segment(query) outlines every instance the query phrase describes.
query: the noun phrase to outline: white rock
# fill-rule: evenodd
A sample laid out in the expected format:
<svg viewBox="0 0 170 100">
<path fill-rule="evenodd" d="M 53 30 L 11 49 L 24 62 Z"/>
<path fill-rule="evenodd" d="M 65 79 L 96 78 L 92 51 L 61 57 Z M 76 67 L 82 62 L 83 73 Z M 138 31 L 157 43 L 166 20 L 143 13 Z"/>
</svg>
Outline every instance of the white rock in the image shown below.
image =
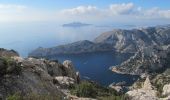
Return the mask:
<svg viewBox="0 0 170 100">
<path fill-rule="evenodd" d="M 157 91 L 152 89 L 152 86 L 150 82 L 149 77 L 147 77 L 142 88 L 141 89 L 131 90 L 133 91 L 129 91 L 126 93 L 130 96 L 128 97 L 131 97 L 131 100 L 158 100 L 157 95 Z"/>
<path fill-rule="evenodd" d="M 118 92 L 119 92 L 123 91 L 122 86 L 109 86 L 109 87 L 114 89 Z"/>
<path fill-rule="evenodd" d="M 157 96 L 156 95 L 156 91 L 152 90 L 138 89 L 137 90 L 129 91 L 127 93 L 131 98 L 131 100 L 158 100 Z"/>
<path fill-rule="evenodd" d="M 58 84 L 65 85 L 69 85 L 67 86 L 74 84 L 75 82 L 75 80 L 73 78 L 64 76 L 59 76 L 55 77 L 55 79 L 56 80 L 60 83 Z"/>
<path fill-rule="evenodd" d="M 11 58 L 18 62 L 22 62 L 24 59 L 22 57 L 15 56 L 11 57 Z"/>
<path fill-rule="evenodd" d="M 146 77 L 146 79 L 142 88 L 146 90 L 152 90 L 152 86 L 150 80 L 149 81 L 149 77 L 150 76 Z"/>
<path fill-rule="evenodd" d="M 73 67 L 72 61 L 68 60 L 65 60 L 63 63 L 63 65 L 67 68 L 72 69 Z"/>
<path fill-rule="evenodd" d="M 163 89 L 163 93 L 162 94 L 166 96 L 168 96 L 166 95 L 170 96 L 170 84 L 166 84 L 168 85 L 164 85 Z"/>
</svg>

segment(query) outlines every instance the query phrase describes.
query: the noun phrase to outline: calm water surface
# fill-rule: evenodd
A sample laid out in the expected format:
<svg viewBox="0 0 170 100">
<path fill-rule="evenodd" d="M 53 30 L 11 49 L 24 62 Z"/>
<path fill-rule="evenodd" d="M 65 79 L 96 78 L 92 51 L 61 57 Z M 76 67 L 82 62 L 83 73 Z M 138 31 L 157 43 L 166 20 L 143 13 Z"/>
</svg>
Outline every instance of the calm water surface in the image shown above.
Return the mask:
<svg viewBox="0 0 170 100">
<path fill-rule="evenodd" d="M 62 62 L 67 59 L 67 60 L 71 60 L 74 63 L 76 70 L 80 71 L 82 79 L 83 78 L 88 78 L 97 82 L 101 84 L 106 86 L 113 82 L 120 82 L 125 81 L 128 83 L 126 84 L 131 84 L 139 77 L 135 76 L 127 75 L 122 75 L 114 73 L 109 70 L 109 67 L 119 64 L 123 61 L 127 60 L 132 54 L 117 54 L 111 51 L 107 52 L 101 52 L 89 53 L 69 55 L 60 55 L 55 57 L 51 57 L 54 59 L 58 59 L 61 63 Z"/>
</svg>

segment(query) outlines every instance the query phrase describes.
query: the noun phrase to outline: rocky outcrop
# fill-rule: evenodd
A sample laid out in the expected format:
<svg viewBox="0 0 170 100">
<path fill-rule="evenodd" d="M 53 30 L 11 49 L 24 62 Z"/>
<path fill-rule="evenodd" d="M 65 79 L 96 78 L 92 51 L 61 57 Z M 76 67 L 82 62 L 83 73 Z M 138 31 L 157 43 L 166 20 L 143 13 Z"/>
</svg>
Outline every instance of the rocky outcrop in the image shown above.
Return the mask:
<svg viewBox="0 0 170 100">
<path fill-rule="evenodd" d="M 109 85 L 109 87 L 115 90 L 119 93 L 123 93 L 127 90 L 127 86 L 125 81 L 121 82 L 115 83 L 113 83 Z"/>
<path fill-rule="evenodd" d="M 15 56 L 19 56 L 19 55 L 16 51 L 12 50 L 8 50 L 1 48 L 0 49 L 0 56 L 10 57 Z"/>
<path fill-rule="evenodd" d="M 146 77 L 146 79 L 143 86 L 143 89 L 148 90 L 152 90 L 153 88 L 150 81 L 149 77 Z"/>
<path fill-rule="evenodd" d="M 128 91 L 127 93 L 130 98 L 130 100 L 158 100 L 157 93 L 157 91 L 153 89 L 149 79 L 149 77 L 147 77 L 144 83 L 142 88 L 133 90 L 132 91 Z"/>
<path fill-rule="evenodd" d="M 130 74 L 141 75 L 145 74 L 158 72 L 160 73 L 164 71 L 165 70 L 170 67 L 169 61 L 170 53 L 170 46 L 168 45 L 160 46 L 156 46 L 157 45 L 153 46 L 145 47 L 142 48 L 129 59 L 121 64 L 121 65 L 114 66 L 110 69 L 114 72 L 124 74 Z"/>
<path fill-rule="evenodd" d="M 166 96 L 170 96 L 170 84 L 166 84 L 165 86 L 164 84 L 163 91 L 162 95 Z M 169 97 L 169 99 L 170 99 L 170 98 Z"/>
<path fill-rule="evenodd" d="M 8 53 L 6 58 L 4 55 L 0 56 L 0 98 L 4 100 L 5 100 L 5 98 L 16 93 L 20 94 L 24 97 L 37 96 L 48 96 L 53 100 L 58 99 L 56 100 L 61 99 L 65 97 L 65 96 L 61 90 L 63 83 L 65 83 L 65 85 L 76 84 L 78 83 L 78 77 L 73 67 L 74 67 L 71 63 L 71 61 L 66 61 L 65 60 L 64 65 L 56 61 L 51 61 L 43 59 L 27 58 L 22 58 L 17 56 L 13 56 L 9 57 Z"/>
<path fill-rule="evenodd" d="M 56 81 L 61 85 L 66 88 L 69 86 L 74 85 L 76 83 L 75 79 L 74 79 L 70 77 L 62 76 L 58 76 L 53 79 Z"/>
</svg>

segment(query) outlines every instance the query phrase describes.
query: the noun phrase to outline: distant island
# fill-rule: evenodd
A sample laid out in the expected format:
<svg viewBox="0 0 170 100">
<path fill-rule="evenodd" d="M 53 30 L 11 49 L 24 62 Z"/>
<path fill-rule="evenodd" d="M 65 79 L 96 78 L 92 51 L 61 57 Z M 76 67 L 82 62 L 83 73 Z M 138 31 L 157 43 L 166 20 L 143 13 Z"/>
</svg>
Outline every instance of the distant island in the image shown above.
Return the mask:
<svg viewBox="0 0 170 100">
<path fill-rule="evenodd" d="M 93 25 L 91 24 L 84 23 L 78 22 L 74 22 L 70 23 L 61 25 L 64 27 L 81 27 Z"/>
</svg>

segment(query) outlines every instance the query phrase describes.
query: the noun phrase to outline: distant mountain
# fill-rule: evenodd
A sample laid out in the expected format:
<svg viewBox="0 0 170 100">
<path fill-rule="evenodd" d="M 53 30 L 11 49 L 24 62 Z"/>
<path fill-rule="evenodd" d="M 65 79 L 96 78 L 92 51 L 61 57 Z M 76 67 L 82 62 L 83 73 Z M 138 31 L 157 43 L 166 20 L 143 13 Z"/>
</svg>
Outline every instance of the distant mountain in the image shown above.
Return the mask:
<svg viewBox="0 0 170 100">
<path fill-rule="evenodd" d="M 82 40 L 84 41 L 79 41 L 72 43 L 64 45 L 62 45 L 50 48 L 41 48 L 41 47 L 36 49 L 30 53 L 29 52 L 29 56 L 36 57 L 40 57 L 53 56 L 63 54 L 77 54 L 84 53 L 93 52 L 102 51 L 106 51 L 114 49 L 110 44 L 98 43 L 94 43 L 90 41 L 86 40 Z"/>
<path fill-rule="evenodd" d="M 93 24 L 89 24 L 78 22 L 74 22 L 70 23 L 61 25 L 64 27 L 78 27 L 89 26 Z"/>
<path fill-rule="evenodd" d="M 64 45 L 62 45 L 50 48 L 39 48 L 33 51 L 28 55 L 30 56 L 39 57 L 43 56 L 42 57 L 53 55 L 64 54 L 74 54 L 90 52 L 104 51 L 108 51 L 112 50 L 116 52 L 127 53 L 135 53 L 142 47 L 146 47 L 154 45 L 166 45 L 170 44 L 170 27 L 168 26 L 155 26 L 157 27 L 152 27 L 136 29 L 129 30 L 117 29 L 114 30 L 109 32 L 106 32 L 97 37 L 93 42 L 88 40 L 80 41 Z"/>
</svg>

